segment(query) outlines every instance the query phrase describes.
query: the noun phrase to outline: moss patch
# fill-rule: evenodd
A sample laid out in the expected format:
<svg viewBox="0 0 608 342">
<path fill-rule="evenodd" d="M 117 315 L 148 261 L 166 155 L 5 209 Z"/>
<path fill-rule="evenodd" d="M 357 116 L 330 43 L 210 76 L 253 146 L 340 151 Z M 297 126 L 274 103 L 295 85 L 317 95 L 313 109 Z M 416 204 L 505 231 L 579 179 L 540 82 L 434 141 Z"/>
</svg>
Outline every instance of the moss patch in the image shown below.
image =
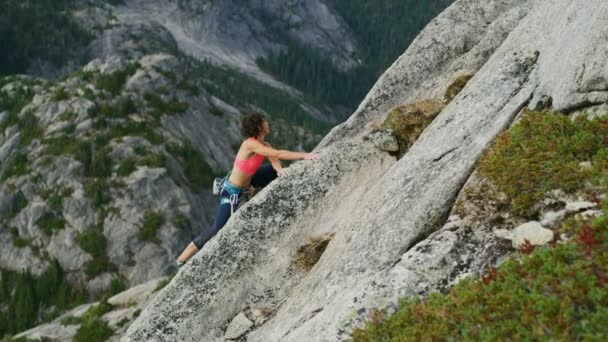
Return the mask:
<svg viewBox="0 0 608 342">
<path fill-rule="evenodd" d="M 333 238 L 334 234 L 327 234 L 319 236 L 311 236 L 307 237 L 307 243 L 301 246 L 298 250 L 296 255 L 295 264 L 298 268 L 304 271 L 310 271 L 314 265 L 318 262 L 332 238 Z"/>
<path fill-rule="evenodd" d="M 444 105 L 435 100 L 427 99 L 412 104 L 396 107 L 389 112 L 385 120 L 381 126 L 391 129 L 398 140 L 400 149 L 399 156 L 402 156 L 415 142 L 423 131 L 443 109 Z"/>
<path fill-rule="evenodd" d="M 456 78 L 447 88 L 444 97 L 444 103 L 448 103 L 452 101 L 464 88 L 468 82 L 474 75 L 466 74 Z"/>
<path fill-rule="evenodd" d="M 48 214 L 43 216 L 37 223 L 38 227 L 47 235 L 52 235 L 55 230 L 62 230 L 65 226 L 65 222 L 64 217 L 53 214 Z"/>
<path fill-rule="evenodd" d="M 604 206 L 604 216 L 596 220 L 591 224 L 579 223 L 573 239 L 568 243 L 540 249 L 510 259 L 497 270 L 492 268 L 480 279 L 462 281 L 447 294 L 432 294 L 427 300 L 407 299 L 402 301 L 401 308 L 395 315 L 388 317 L 382 312 L 377 311 L 364 329 L 354 330 L 353 341 L 450 340 L 480 340 L 487 341 L 510 340 L 551 340 L 564 341 L 587 340 L 602 340 L 608 332 L 605 322 L 608 318 L 608 231 L 607 206 Z"/>
<path fill-rule="evenodd" d="M 482 157 L 479 168 L 480 174 L 486 177 L 512 199 L 515 212 L 524 216 L 533 216 L 535 203 L 543 198 L 548 191 L 555 189 L 561 189 L 568 193 L 599 185 L 608 169 L 608 118 L 595 118 L 589 121 L 584 114 L 573 121 L 565 115 L 554 112 L 537 112 L 525 110 L 519 122 L 498 137 L 492 149 L 488 150 Z M 581 168 L 579 164 L 586 161 L 591 162 L 591 168 Z"/>
<path fill-rule="evenodd" d="M 196 191 L 205 188 L 209 188 L 215 176 L 213 170 L 203 157 L 199 151 L 195 149 L 193 145 L 188 141 L 184 141 L 181 145 L 174 144 L 169 147 L 169 152 L 173 156 L 178 159 L 183 168 L 192 189 Z"/>
<path fill-rule="evenodd" d="M 426 299 L 406 298 L 397 313 L 389 317 L 384 311 L 374 311 L 365 328 L 355 330 L 352 336 L 354 341 L 447 340 L 556 340 L 560 341 L 589 340 L 603 340 L 608 333 L 605 323 L 608 319 L 608 201 L 601 204 L 602 216 L 589 221 L 571 218 L 556 229 L 556 236 L 567 238 L 545 247 L 527 246 L 497 269 L 491 268 L 481 278 L 462 281 L 447 294 L 435 294 Z M 560 113 L 525 111 L 520 121 L 499 137 L 494 145 L 482 158 L 479 172 L 510 197 L 518 214 L 531 215 L 533 204 L 544 197 L 548 190 L 558 188 L 571 192 L 578 192 L 600 204 L 598 193 L 606 193 L 606 186 L 608 119 L 595 118 L 589 121 L 584 115 L 573 121 Z M 583 168 L 578 164 L 583 161 L 590 161 L 592 166 Z"/>
<path fill-rule="evenodd" d="M 157 232 L 160 227 L 164 224 L 165 220 L 164 216 L 160 213 L 155 211 L 147 211 L 144 215 L 141 229 L 139 233 L 139 238 L 143 241 L 151 241 L 159 245 L 160 241 L 157 236 Z"/>
</svg>

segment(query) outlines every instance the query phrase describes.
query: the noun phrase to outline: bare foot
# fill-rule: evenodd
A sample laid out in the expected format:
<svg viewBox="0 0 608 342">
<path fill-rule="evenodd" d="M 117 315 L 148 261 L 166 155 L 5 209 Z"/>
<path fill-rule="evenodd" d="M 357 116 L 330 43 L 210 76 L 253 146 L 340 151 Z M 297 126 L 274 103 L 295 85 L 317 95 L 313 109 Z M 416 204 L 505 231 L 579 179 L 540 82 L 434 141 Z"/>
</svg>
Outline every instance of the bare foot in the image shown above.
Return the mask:
<svg viewBox="0 0 608 342">
<path fill-rule="evenodd" d="M 179 263 L 185 263 L 195 254 L 199 251 L 198 247 L 192 242 L 191 242 L 182 253 L 178 258 L 177 261 Z"/>
</svg>

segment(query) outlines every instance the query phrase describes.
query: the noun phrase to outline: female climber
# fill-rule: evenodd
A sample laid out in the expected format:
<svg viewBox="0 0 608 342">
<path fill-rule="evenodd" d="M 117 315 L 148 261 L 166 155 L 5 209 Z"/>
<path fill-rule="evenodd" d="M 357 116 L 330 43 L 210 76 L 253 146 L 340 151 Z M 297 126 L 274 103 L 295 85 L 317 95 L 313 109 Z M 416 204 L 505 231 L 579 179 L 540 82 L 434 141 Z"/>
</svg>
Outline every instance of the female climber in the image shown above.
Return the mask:
<svg viewBox="0 0 608 342">
<path fill-rule="evenodd" d="M 288 170 L 281 167 L 280 160 L 316 160 L 320 157 L 316 152 L 310 153 L 294 152 L 290 151 L 273 149 L 264 139 L 270 132 L 268 119 L 262 114 L 255 112 L 247 115 L 241 120 L 241 131 L 247 138 L 241 145 L 237 153 L 232 171 L 224 181 L 220 193 L 220 206 L 217 211 L 212 229 L 200 233 L 185 249 L 177 259 L 177 266 L 181 266 L 197 252 L 223 227 L 233 212 L 238 208 L 240 194 L 250 185 L 259 189 L 265 186 L 278 176 L 288 176 Z M 265 156 L 271 163 L 263 165 Z"/>
</svg>

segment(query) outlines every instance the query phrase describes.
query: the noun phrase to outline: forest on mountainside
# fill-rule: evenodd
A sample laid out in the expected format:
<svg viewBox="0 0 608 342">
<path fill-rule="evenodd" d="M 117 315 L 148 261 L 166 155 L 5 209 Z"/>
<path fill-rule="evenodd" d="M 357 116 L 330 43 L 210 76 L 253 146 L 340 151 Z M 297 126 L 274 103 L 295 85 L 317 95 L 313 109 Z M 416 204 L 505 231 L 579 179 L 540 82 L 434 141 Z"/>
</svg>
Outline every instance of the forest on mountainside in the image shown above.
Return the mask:
<svg viewBox="0 0 608 342">
<path fill-rule="evenodd" d="M 360 0 L 328 0 L 332 10 L 344 20 L 355 37 L 362 64 L 360 66 L 345 72 L 339 70 L 320 52 L 292 39 L 282 35 L 286 49 L 266 59 L 258 59 L 258 65 L 264 70 L 274 75 L 283 81 L 304 91 L 313 101 L 333 105 L 345 106 L 351 110 L 359 103 L 377 79 L 409 45 L 427 23 L 450 4 L 454 0 L 439 0 L 423 1 L 407 0 L 403 1 L 395 0 L 370 1 Z"/>
</svg>

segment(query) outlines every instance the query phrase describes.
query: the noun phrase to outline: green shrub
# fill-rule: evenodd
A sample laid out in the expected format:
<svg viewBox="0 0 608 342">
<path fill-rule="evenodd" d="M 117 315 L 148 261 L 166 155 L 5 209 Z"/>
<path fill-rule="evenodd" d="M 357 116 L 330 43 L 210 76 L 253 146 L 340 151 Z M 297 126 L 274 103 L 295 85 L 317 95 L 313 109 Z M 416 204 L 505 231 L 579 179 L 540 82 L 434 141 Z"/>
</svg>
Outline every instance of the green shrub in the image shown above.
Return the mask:
<svg viewBox="0 0 608 342">
<path fill-rule="evenodd" d="M 466 74 L 458 77 L 449 85 L 445 93 L 444 98 L 444 102 L 447 103 L 451 102 L 462 90 L 473 76 L 474 75 Z"/>
<path fill-rule="evenodd" d="M 51 138 L 46 138 L 42 140 L 42 144 L 46 145 L 45 152 L 46 154 L 55 156 L 73 154 L 75 157 L 77 153 L 81 152 L 82 146 L 81 147 L 82 142 L 78 140 L 73 137 L 66 135 L 60 135 L 62 136 Z"/>
<path fill-rule="evenodd" d="M 199 92 L 199 88 L 195 85 L 190 83 L 187 79 L 182 79 L 177 85 L 177 89 L 186 91 L 192 96 L 196 96 Z"/>
<path fill-rule="evenodd" d="M 89 100 L 93 102 L 95 102 L 97 99 L 97 97 L 93 91 L 93 90 L 88 87 L 85 87 L 83 91 L 84 91 L 84 97 Z"/>
<path fill-rule="evenodd" d="M 69 99 L 69 94 L 66 92 L 64 87 L 60 87 L 55 90 L 56 91 L 52 94 L 51 99 L 52 101 L 56 102 L 63 101 Z"/>
<path fill-rule="evenodd" d="M 158 145 L 163 143 L 164 141 L 163 137 L 155 131 L 154 127 L 151 127 L 149 123 L 143 122 L 134 122 L 130 121 L 123 125 L 117 126 L 111 128 L 111 137 L 115 138 L 119 137 L 130 136 L 138 136 L 146 139 L 152 144 Z"/>
<path fill-rule="evenodd" d="M 107 183 L 102 179 L 88 179 L 85 183 L 84 187 L 84 191 L 85 195 L 92 201 L 95 208 L 100 208 L 110 202 L 111 198 L 108 187 Z"/>
<path fill-rule="evenodd" d="M 64 113 L 58 118 L 61 120 L 70 122 L 75 120 L 78 116 L 78 114 L 72 111 L 69 111 Z"/>
<path fill-rule="evenodd" d="M 110 156 L 111 148 L 108 147 L 104 148 L 98 149 L 92 159 L 88 175 L 92 177 L 96 177 L 105 178 L 110 177 L 112 173 L 112 160 Z"/>
<path fill-rule="evenodd" d="M 29 167 L 30 163 L 26 154 L 24 153 L 16 153 L 11 156 L 6 163 L 3 168 L 2 174 L 0 177 L 0 181 L 6 181 L 8 178 L 13 177 L 25 175 L 29 172 Z"/>
<path fill-rule="evenodd" d="M 43 311 L 48 312 L 51 316 L 47 315 L 47 319 L 55 316 L 60 312 L 83 303 L 88 300 L 88 296 L 83 287 L 77 284 L 69 284 L 66 279 L 65 274 L 57 260 L 53 259 L 45 272 L 38 277 L 32 275 L 29 271 L 19 272 L 0 270 L 0 318 L 10 317 L 9 321 L 0 320 L 0 335 L 13 334 L 23 331 L 41 323 L 38 313 Z M 44 309 L 55 308 L 49 311 Z M 11 324 L 3 324 L 9 322 Z"/>
<path fill-rule="evenodd" d="M 91 227 L 84 232 L 78 234 L 75 239 L 78 244 L 80 248 L 89 254 L 94 258 L 101 258 L 105 259 L 106 255 L 105 248 L 106 250 L 107 241 L 103 233 L 103 225 L 96 225 Z"/>
<path fill-rule="evenodd" d="M 32 99 L 34 94 L 32 89 L 21 86 L 9 95 L 6 92 L 0 91 L 0 112 L 4 111 L 8 111 L 8 116 L 5 120 L 0 126 L 0 130 L 2 131 L 11 126 L 19 123 L 18 115 L 26 105 L 30 103 Z"/>
<path fill-rule="evenodd" d="M 173 221 L 173 225 L 177 228 L 181 230 L 187 230 L 190 225 L 189 218 L 185 215 L 181 213 L 179 213 L 174 217 Z"/>
<path fill-rule="evenodd" d="M 31 240 L 29 239 L 22 239 L 17 228 L 12 226 L 9 230 L 13 240 L 13 245 L 18 248 L 23 248 L 31 245 Z"/>
<path fill-rule="evenodd" d="M 18 126 L 20 130 L 20 146 L 23 147 L 30 145 L 33 140 L 41 138 L 44 132 L 40 127 L 38 123 L 38 119 L 33 113 L 28 111 L 23 116 L 19 121 Z"/>
<path fill-rule="evenodd" d="M 175 84 L 177 80 L 177 76 L 176 75 L 173 71 L 167 70 L 162 69 L 162 68 L 157 66 L 153 66 L 153 69 L 157 72 L 164 76 L 166 78 L 173 84 Z"/>
<path fill-rule="evenodd" d="M 139 145 L 134 148 L 134 152 L 138 155 L 140 156 L 144 156 L 146 153 L 146 148 L 143 146 Z"/>
<path fill-rule="evenodd" d="M 116 266 L 110 262 L 107 258 L 95 258 L 86 262 L 84 266 L 84 271 L 90 280 L 103 273 L 116 271 Z"/>
<path fill-rule="evenodd" d="M 150 112 L 154 117 L 158 119 L 164 114 L 175 114 L 185 112 L 189 107 L 188 103 L 179 102 L 175 99 L 168 102 L 163 101 L 161 97 L 156 94 L 151 94 L 149 93 L 144 95 L 144 98 L 150 108 Z"/>
<path fill-rule="evenodd" d="M 50 148 L 51 152 L 60 154 L 67 153 L 73 154 L 76 160 L 80 161 L 83 165 L 85 176 L 92 177 L 106 178 L 111 176 L 112 170 L 112 160 L 110 156 L 111 148 L 105 145 L 109 142 L 109 138 L 105 136 L 98 136 L 92 141 L 78 141 L 68 138 L 50 142 L 50 146 L 54 146 L 64 140 L 67 143 L 63 148 L 60 146 Z"/>
<path fill-rule="evenodd" d="M 412 104 L 396 107 L 389 112 L 382 126 L 392 130 L 399 143 L 399 155 L 401 156 L 413 145 L 424 130 L 443 109 L 443 104 L 433 100 L 423 100 Z"/>
<path fill-rule="evenodd" d="M 173 157 L 179 160 L 190 183 L 190 186 L 195 190 L 199 190 L 203 188 L 207 188 L 211 186 L 211 183 L 215 176 L 213 170 L 203 157 L 199 151 L 195 149 L 189 141 L 184 141 L 182 145 L 169 145 L 169 151 Z"/>
<path fill-rule="evenodd" d="M 98 75 L 96 79 L 96 87 L 99 89 L 104 90 L 109 92 L 113 95 L 117 95 L 121 92 L 124 85 L 128 77 L 132 75 L 136 72 L 140 65 L 138 63 L 134 63 L 129 65 L 124 69 L 115 72 L 110 74 Z"/>
<path fill-rule="evenodd" d="M 41 217 L 37 224 L 40 229 L 47 235 L 52 235 L 55 230 L 59 230 L 65 228 L 65 221 L 63 217 L 54 215 L 49 213 Z"/>
<path fill-rule="evenodd" d="M 151 153 L 146 156 L 140 159 L 137 164 L 143 166 L 147 166 L 151 168 L 163 168 L 165 165 L 165 159 L 164 155 L 155 153 Z"/>
<path fill-rule="evenodd" d="M 156 243 L 161 243 L 157 237 L 157 232 L 160 227 L 164 224 L 165 220 L 164 216 L 160 213 L 155 211 L 147 211 L 144 215 L 142 226 L 140 230 L 139 235 L 140 240 L 145 241 L 150 241 Z"/>
<path fill-rule="evenodd" d="M 30 246 L 31 246 L 31 239 L 24 239 L 18 236 L 13 238 L 13 245 L 18 248 L 24 248 Z"/>
<path fill-rule="evenodd" d="M 10 207 L 4 214 L 2 219 L 6 221 L 13 219 L 15 216 L 29 204 L 28 200 L 21 194 L 19 194 L 15 199 L 15 201 Z"/>
<path fill-rule="evenodd" d="M 525 110 L 519 122 L 498 137 L 493 147 L 484 154 L 480 162 L 479 172 L 488 179 L 511 198 L 516 212 L 521 215 L 528 216 L 534 215 L 533 204 L 542 199 L 547 192 L 554 189 L 561 189 L 569 193 L 583 189 L 586 182 L 598 183 L 608 169 L 608 149 L 605 138 L 608 134 L 608 118 L 596 118 L 589 121 L 584 114 L 573 121 L 566 116 L 559 113 L 529 111 Z M 578 164 L 584 161 L 592 161 L 592 169 L 582 169 Z"/>
<path fill-rule="evenodd" d="M 114 334 L 114 331 L 108 326 L 106 322 L 99 319 L 91 320 L 84 321 L 78 330 L 75 336 L 75 342 L 103 342 L 105 341 Z"/>
<path fill-rule="evenodd" d="M 58 212 L 61 212 L 63 208 L 63 198 L 62 194 L 57 191 L 54 191 L 49 197 L 47 202 L 52 209 Z"/>
<path fill-rule="evenodd" d="M 450 340 L 478 340 L 489 341 L 512 340 L 554 340 L 559 341 L 602 340 L 608 335 L 608 290 L 608 219 L 608 208 L 604 207 L 604 216 L 594 221 L 592 225 L 580 223 L 571 242 L 535 250 L 530 254 L 512 258 L 496 270 L 492 269 L 480 279 L 460 281 L 448 294 L 435 294 L 425 300 L 415 299 L 404 299 L 398 312 L 390 317 L 377 311 L 365 328 L 354 330 L 353 341 Z"/>
<path fill-rule="evenodd" d="M 131 159 L 125 159 L 120 163 L 117 171 L 117 175 L 123 177 L 129 176 L 131 173 L 135 171 L 136 167 L 135 160 Z"/>
<path fill-rule="evenodd" d="M 126 280 L 121 276 L 120 276 L 113 279 L 112 280 L 109 287 L 105 292 L 104 296 L 109 297 L 122 292 L 126 290 L 127 288 Z"/>
</svg>

